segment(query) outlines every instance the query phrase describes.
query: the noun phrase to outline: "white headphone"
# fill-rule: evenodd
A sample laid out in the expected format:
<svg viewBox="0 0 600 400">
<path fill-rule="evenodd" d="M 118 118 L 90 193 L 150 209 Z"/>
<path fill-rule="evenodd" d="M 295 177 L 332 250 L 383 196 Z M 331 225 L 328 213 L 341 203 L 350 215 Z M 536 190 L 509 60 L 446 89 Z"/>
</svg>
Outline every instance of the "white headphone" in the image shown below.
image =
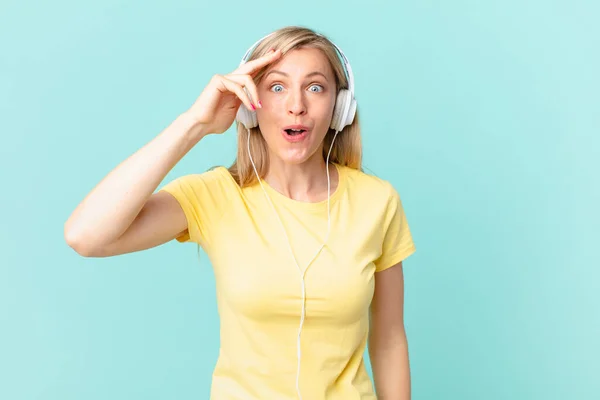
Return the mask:
<svg viewBox="0 0 600 400">
<path fill-rule="evenodd" d="M 348 83 L 348 89 L 340 89 L 338 92 L 332 119 L 330 127 L 339 132 L 346 126 L 352 124 L 356 111 L 356 101 L 354 97 L 354 79 L 351 67 L 349 62 L 340 48 L 332 42 L 329 42 L 335 47 L 339 54 L 344 67 Z M 258 126 L 258 123 L 255 111 L 250 110 L 242 105 L 239 107 L 236 118 L 240 122 L 248 129 L 250 129 Z M 241 61 L 240 65 L 244 64 L 254 48 L 265 39 L 274 33 L 270 33 L 253 44 L 247 51 Z"/>
<path fill-rule="evenodd" d="M 329 158 L 336 136 L 344 127 L 352 124 L 356 111 L 356 101 L 354 97 L 354 81 L 351 67 L 347 59 L 339 47 L 332 43 L 337 50 L 344 65 L 349 85 L 349 89 L 339 89 L 337 97 L 330 127 L 335 130 L 335 134 L 331 143 L 327 157 L 326 164 L 328 187 L 327 207 L 328 219 L 328 228 L 326 237 L 324 242 L 307 265 L 304 270 L 302 270 L 293 252 L 290 241 L 284 226 L 270 198 L 263 185 L 250 152 L 250 137 L 251 133 L 250 129 L 258 126 L 256 112 L 248 110 L 242 103 L 239 107 L 236 118 L 239 122 L 243 124 L 247 130 L 247 148 L 249 157 L 254 169 L 256 176 L 265 196 L 272 208 L 278 219 L 282 229 L 286 237 L 290 252 L 300 273 L 302 281 L 302 309 L 300 325 L 297 338 L 297 352 L 298 358 L 296 382 L 296 387 L 299 399 L 302 400 L 299 385 L 301 353 L 300 342 L 300 337 L 305 317 L 305 312 L 306 294 L 304 277 L 308 268 L 317 257 L 328 241 L 331 229 L 330 202 L 330 191 Z M 273 34 L 273 32 L 258 41 L 248 49 L 241 62 L 240 65 L 246 62 L 248 56 L 258 43 Z"/>
</svg>

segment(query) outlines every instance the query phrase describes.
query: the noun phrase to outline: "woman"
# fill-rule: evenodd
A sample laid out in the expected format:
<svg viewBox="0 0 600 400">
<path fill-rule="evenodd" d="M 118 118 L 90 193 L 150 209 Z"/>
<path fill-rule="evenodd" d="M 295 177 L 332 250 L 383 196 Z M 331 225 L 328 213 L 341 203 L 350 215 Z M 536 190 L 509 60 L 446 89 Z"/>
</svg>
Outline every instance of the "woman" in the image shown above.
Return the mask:
<svg viewBox="0 0 600 400">
<path fill-rule="evenodd" d="M 342 92 L 350 102 L 351 71 L 343 55 L 328 39 L 304 27 L 285 27 L 260 40 L 249 59 L 228 75 L 215 75 L 193 105 L 160 134 L 107 175 L 72 213 L 65 226 L 65 239 L 81 256 L 106 257 L 147 249 L 172 240 L 197 242 L 206 251 L 214 268 L 221 325 L 221 351 L 213 374 L 211 399 L 391 399 L 410 399 L 410 378 L 407 341 L 403 321 L 403 282 L 402 261 L 416 251 L 397 191 L 388 182 L 362 172 L 359 121 L 348 102 L 342 107 L 344 116 L 339 117 Z M 238 114 L 238 154 L 233 165 L 177 178 L 155 193 L 158 186 L 177 162 L 206 135 L 226 132 Z M 373 369 L 374 385 L 366 372 L 363 356 L 367 343 Z"/>
</svg>

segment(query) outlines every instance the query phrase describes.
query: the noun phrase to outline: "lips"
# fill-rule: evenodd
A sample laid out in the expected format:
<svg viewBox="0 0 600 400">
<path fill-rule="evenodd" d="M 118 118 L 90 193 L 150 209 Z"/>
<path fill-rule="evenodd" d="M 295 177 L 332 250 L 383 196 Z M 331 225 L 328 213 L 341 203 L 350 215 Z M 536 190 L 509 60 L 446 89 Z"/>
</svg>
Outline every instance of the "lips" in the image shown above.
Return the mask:
<svg viewBox="0 0 600 400">
<path fill-rule="evenodd" d="M 282 133 L 285 139 L 290 142 L 297 142 L 301 141 L 308 136 L 310 132 L 310 128 L 304 125 L 298 124 L 286 126 L 282 128 Z"/>
<path fill-rule="evenodd" d="M 283 128 L 283 130 L 287 132 L 289 136 L 290 135 L 296 135 L 301 134 L 305 131 L 309 131 L 309 127 L 299 124 L 295 124 L 297 125 L 290 125 Z"/>
</svg>

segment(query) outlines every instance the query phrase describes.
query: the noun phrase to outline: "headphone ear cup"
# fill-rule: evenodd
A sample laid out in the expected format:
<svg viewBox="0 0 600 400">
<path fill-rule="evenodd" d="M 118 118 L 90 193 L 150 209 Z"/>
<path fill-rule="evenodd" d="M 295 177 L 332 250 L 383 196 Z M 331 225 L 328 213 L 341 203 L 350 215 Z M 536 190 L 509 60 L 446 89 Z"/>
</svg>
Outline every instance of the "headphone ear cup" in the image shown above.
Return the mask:
<svg viewBox="0 0 600 400">
<path fill-rule="evenodd" d="M 340 126 L 342 121 L 342 115 L 345 105 L 343 104 L 346 100 L 346 96 L 344 95 L 343 90 L 340 90 L 337 95 L 333 114 L 330 126 L 330 128 L 340 132 L 341 130 Z"/>
<path fill-rule="evenodd" d="M 250 129 L 258 126 L 256 111 L 247 110 L 246 106 L 242 103 L 238 109 L 236 116 L 236 119 L 244 125 L 248 129 Z M 250 98 L 250 93 L 246 87 L 243 87 L 243 89 Z"/>
<path fill-rule="evenodd" d="M 350 91 L 346 89 L 341 89 L 338 93 L 335 106 L 333 115 L 330 127 L 335 130 L 339 132 L 347 125 L 351 124 L 353 119 L 356 108 L 355 102 Z"/>
<path fill-rule="evenodd" d="M 345 124 L 345 126 L 351 125 L 354 119 L 356 112 L 357 107 L 357 103 L 355 99 L 351 98 L 347 116 Z"/>
<path fill-rule="evenodd" d="M 248 110 L 243 103 L 242 103 L 238 109 L 236 116 L 236 120 L 244 125 L 248 129 L 250 129 L 258 126 L 256 112 Z"/>
</svg>

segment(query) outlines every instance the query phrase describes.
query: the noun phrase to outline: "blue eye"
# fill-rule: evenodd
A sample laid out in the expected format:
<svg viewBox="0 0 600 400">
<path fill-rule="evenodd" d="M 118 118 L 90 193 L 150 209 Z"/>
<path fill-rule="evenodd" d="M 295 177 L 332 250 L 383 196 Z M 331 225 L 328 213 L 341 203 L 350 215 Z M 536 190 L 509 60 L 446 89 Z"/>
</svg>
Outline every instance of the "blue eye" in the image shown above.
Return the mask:
<svg viewBox="0 0 600 400">
<path fill-rule="evenodd" d="M 323 86 L 316 84 L 310 86 L 310 91 L 314 93 L 319 93 L 323 91 L 324 90 Z M 282 91 L 283 90 L 283 86 L 280 84 L 273 84 L 270 89 L 275 92 L 278 93 Z M 312 90 L 313 87 L 317 87 L 319 89 L 317 90 Z M 278 87 L 282 88 L 280 89 L 282 90 L 276 90 L 274 89 Z"/>
</svg>

